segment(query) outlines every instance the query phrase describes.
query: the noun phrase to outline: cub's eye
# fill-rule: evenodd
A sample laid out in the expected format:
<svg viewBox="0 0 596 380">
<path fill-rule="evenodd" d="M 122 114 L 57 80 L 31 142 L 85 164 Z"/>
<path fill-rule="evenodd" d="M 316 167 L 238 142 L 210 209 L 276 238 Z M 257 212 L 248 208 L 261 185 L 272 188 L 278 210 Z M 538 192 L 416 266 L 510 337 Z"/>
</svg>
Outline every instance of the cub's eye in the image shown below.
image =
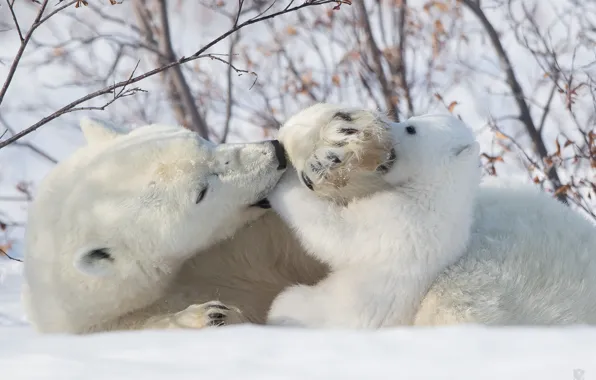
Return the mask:
<svg viewBox="0 0 596 380">
<path fill-rule="evenodd" d="M 406 128 L 406 132 L 411 135 L 415 135 L 417 133 L 415 127 L 411 126 L 407 126 Z"/>
<path fill-rule="evenodd" d="M 203 200 L 208 190 L 208 187 L 206 187 L 200 191 L 196 199 L 195 203 L 197 204 Z"/>
</svg>

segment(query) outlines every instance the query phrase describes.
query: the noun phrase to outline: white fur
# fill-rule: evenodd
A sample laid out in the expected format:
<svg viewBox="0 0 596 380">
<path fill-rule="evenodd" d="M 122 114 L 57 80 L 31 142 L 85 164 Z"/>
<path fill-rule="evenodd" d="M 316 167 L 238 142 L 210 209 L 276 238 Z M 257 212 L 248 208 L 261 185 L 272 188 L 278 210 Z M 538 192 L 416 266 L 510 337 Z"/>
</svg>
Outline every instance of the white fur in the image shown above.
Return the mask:
<svg viewBox="0 0 596 380">
<path fill-rule="evenodd" d="M 472 222 L 473 200 L 480 179 L 479 148 L 471 131 L 459 120 L 450 116 L 429 116 L 413 118 L 402 123 L 392 123 L 373 113 L 354 110 L 338 117 L 333 110 L 321 104 L 293 117 L 283 127 L 280 134 L 305 182 L 322 183 L 328 178 L 335 178 L 335 171 L 345 168 L 345 159 L 357 159 L 368 153 L 370 144 L 376 146 L 375 137 L 393 142 L 385 145 L 387 151 L 378 151 L 380 164 L 393 146 L 397 159 L 377 174 L 390 186 L 369 196 L 350 200 L 344 205 L 320 197 L 301 183 L 295 170 L 288 172 L 269 197 L 273 207 L 296 232 L 309 253 L 330 266 L 331 274 L 315 286 L 297 285 L 284 290 L 273 303 L 269 317 L 270 324 L 292 324 L 313 327 L 375 328 L 396 325 L 411 324 L 421 301 L 434 279 L 463 253 L 467 243 Z M 332 121 L 321 130 L 324 143 L 310 152 L 308 139 L 298 139 L 295 135 L 305 131 L 304 125 L 312 121 L 317 108 Z M 389 133 L 376 133 L 370 130 L 379 124 Z M 343 175 L 349 177 L 359 163 L 353 163 Z M 415 134 L 407 134 L 406 127 L 415 129 Z M 379 172 L 370 166 L 369 172 Z"/>
<path fill-rule="evenodd" d="M 438 221 L 433 229 L 424 231 L 433 218 L 407 225 L 407 231 L 418 231 L 418 246 L 439 247 L 440 241 L 461 242 L 465 239 L 468 208 L 473 205 L 473 222 L 467 247 L 458 260 L 440 273 L 436 271 L 458 255 L 456 246 L 440 261 L 416 267 L 412 273 L 428 271 L 412 282 L 414 295 L 429 282 L 433 282 L 412 321 L 414 325 L 438 325 L 462 323 L 477 323 L 495 325 L 596 324 L 596 228 L 582 216 L 530 185 L 501 185 L 499 180 L 482 183 L 475 200 L 470 191 L 464 196 L 449 194 L 454 183 L 464 181 L 464 187 L 471 191 L 475 178 L 468 170 L 470 181 L 442 172 L 449 166 L 437 165 L 434 171 L 427 172 L 442 151 L 432 144 L 417 152 L 420 147 L 406 136 L 394 134 L 408 123 L 421 126 L 437 126 L 437 117 L 428 116 L 413 118 L 401 124 L 393 124 L 392 134 L 372 133 L 383 138 L 395 140 L 397 153 L 395 164 L 389 173 L 371 178 L 371 168 L 359 166 L 369 150 L 384 158 L 378 151 L 384 142 L 368 145 L 368 140 L 359 138 L 360 132 L 350 135 L 351 142 L 340 147 L 336 143 L 347 136 L 337 133 L 342 129 L 355 127 L 359 131 L 378 125 L 366 110 L 319 104 L 300 112 L 282 127 L 279 138 L 283 141 L 298 172 L 307 173 L 315 193 L 347 207 L 343 209 L 317 198 L 305 188 L 298 189 L 295 177 L 282 180 L 272 196 L 274 207 L 295 227 L 310 253 L 338 267 L 351 266 L 353 272 L 346 272 L 347 281 L 330 276 L 314 287 L 292 286 L 276 299 L 270 312 L 270 319 L 282 323 L 347 326 L 362 325 L 377 326 L 390 321 L 384 318 L 394 306 L 415 302 L 417 298 L 398 299 L 408 292 L 395 287 L 395 283 L 379 283 L 377 274 L 369 275 L 370 268 L 365 261 L 385 260 L 388 268 L 400 267 L 386 258 L 390 252 L 400 252 L 399 240 L 411 246 L 416 237 L 394 227 L 411 217 L 401 207 L 396 208 L 384 182 L 400 187 L 421 184 L 411 189 L 411 204 L 419 208 L 426 200 L 428 205 L 434 207 Z M 342 158 L 341 169 L 347 168 L 341 181 L 328 172 L 335 169 L 326 158 L 325 148 Z M 454 204 L 432 203 L 433 197 L 423 198 L 425 194 L 441 194 L 433 191 L 442 181 L 447 188 L 444 195 Z M 468 132 L 443 137 L 447 148 L 458 140 L 465 145 L 470 138 Z M 385 296 L 388 290 L 396 289 L 396 299 L 383 305 L 378 305 L 378 289 Z M 337 112 L 350 113 L 354 120 L 350 122 L 333 117 Z M 453 227 L 441 223 L 454 217 Z M 386 224 L 393 214 L 398 224 Z M 361 303 L 367 295 L 371 299 L 368 305 Z M 370 209 L 358 206 L 373 203 Z M 406 278 L 401 272 L 396 281 Z M 419 134 L 426 128 L 417 128 Z"/>
<path fill-rule="evenodd" d="M 182 128 L 158 125 L 145 126 L 126 133 L 121 129 L 91 120 L 81 122 L 88 144 L 55 168 L 44 180 L 30 209 L 26 241 L 24 299 L 29 318 L 39 331 L 78 333 L 119 329 L 144 328 L 201 327 L 246 321 L 262 321 L 270 301 L 279 290 L 296 279 L 300 264 L 294 265 L 295 247 L 276 215 L 250 205 L 265 197 L 281 176 L 272 143 L 214 145 L 199 138 L 196 134 Z M 279 269 L 270 263 L 271 252 L 277 252 Z M 314 263 L 310 265 L 312 273 L 322 272 L 322 267 Z M 204 198 L 197 204 L 199 193 L 207 188 Z M 310 281 L 305 268 L 301 281 Z M 269 231 L 280 243 L 268 237 Z M 213 300 L 219 300 L 231 306 L 226 306 Z"/>
<path fill-rule="evenodd" d="M 182 180 L 147 198 L 147 180 L 158 163 L 162 162 L 159 178 L 176 178 L 175 161 L 201 155 L 206 159 L 193 170 L 181 170 L 182 177 L 195 178 L 200 182 L 209 177 L 206 170 L 234 151 L 242 149 L 262 152 L 263 145 L 213 146 L 182 129 L 160 126 L 142 127 L 128 135 L 94 122 L 88 123 L 104 130 L 86 131 L 85 136 L 102 136 L 54 168 L 38 189 L 38 195 L 30 209 L 26 241 L 24 298 L 29 318 L 40 331 L 79 333 L 120 329 L 184 327 L 203 327 L 214 322 L 209 316 L 219 304 L 210 301 L 218 300 L 230 308 L 224 320 L 228 323 L 264 323 L 272 301 L 283 289 L 294 284 L 312 285 L 326 277 L 327 267 L 304 253 L 291 232 L 274 212 L 244 207 L 244 203 L 268 188 L 268 180 L 276 181 L 281 173 L 254 155 L 233 165 L 238 172 L 260 167 L 265 169 L 261 177 L 246 177 L 242 183 L 210 194 L 198 205 L 174 201 L 164 193 L 188 194 Z M 470 242 L 463 256 L 437 277 L 424 299 L 414 321 L 418 325 L 437 325 L 457 323 L 511 324 L 549 324 L 596 323 L 596 232 L 593 226 L 576 213 L 534 188 L 502 188 L 484 185 L 477 196 Z M 128 273 L 97 276 L 93 265 L 83 272 L 75 257 L 100 242 L 117 252 Z M 340 189 L 315 185 L 325 197 L 347 198 L 385 189 L 385 183 L 366 171 L 351 170 L 349 183 Z M 304 127 L 304 133 L 316 146 L 330 111 L 342 111 L 342 107 L 327 105 L 330 110 L 313 112 Z M 308 158 L 312 148 L 305 144 L 307 153 L 289 152 L 293 159 Z"/>
</svg>

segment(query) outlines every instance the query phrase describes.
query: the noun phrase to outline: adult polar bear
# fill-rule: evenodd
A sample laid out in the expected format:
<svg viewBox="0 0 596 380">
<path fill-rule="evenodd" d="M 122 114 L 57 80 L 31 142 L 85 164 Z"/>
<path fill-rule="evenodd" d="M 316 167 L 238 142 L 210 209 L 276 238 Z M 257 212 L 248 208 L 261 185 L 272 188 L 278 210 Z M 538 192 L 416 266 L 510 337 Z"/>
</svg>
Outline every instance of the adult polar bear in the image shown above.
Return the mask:
<svg viewBox="0 0 596 380">
<path fill-rule="evenodd" d="M 284 288 L 294 283 L 313 284 L 324 277 L 327 268 L 304 254 L 293 236 L 275 214 L 252 207 L 280 177 L 273 147 L 252 144 L 216 147 L 201 140 L 194 134 L 176 127 L 146 126 L 127 134 L 99 123 L 87 122 L 82 125 L 89 144 L 56 167 L 42 183 L 30 211 L 26 241 L 24 298 L 29 318 L 39 331 L 80 333 L 118 329 L 166 327 L 198 327 L 246 321 L 263 323 L 272 300 Z M 438 277 L 417 314 L 416 324 L 474 323 L 503 324 L 595 323 L 596 262 L 591 252 L 596 242 L 593 227 L 578 215 L 535 190 L 486 189 L 480 194 L 471 246 L 461 260 Z M 294 116 L 283 129 L 296 124 L 310 133 L 312 146 L 330 133 L 352 134 L 355 122 L 348 117 L 353 110 L 331 105 L 317 105 Z M 371 172 L 365 187 L 347 185 L 344 189 L 372 191 L 371 185 L 382 186 L 383 181 Z M 289 152 L 297 167 L 309 157 L 311 151 Z M 339 117 L 345 124 L 334 132 L 326 127 Z M 358 126 L 359 133 L 366 134 L 367 124 Z M 359 145 L 347 144 L 344 149 L 356 149 Z M 204 193 L 207 182 L 211 188 Z"/>
<path fill-rule="evenodd" d="M 249 320 L 261 322 L 272 299 L 283 287 L 295 282 L 311 282 L 321 277 L 325 268 L 309 260 L 300 261 L 295 242 L 275 215 L 257 207 L 281 176 L 285 157 L 277 142 L 215 146 L 199 138 L 197 134 L 179 127 L 152 125 L 139 128 L 127 134 L 118 128 L 87 120 L 81 124 L 88 144 L 53 169 L 40 185 L 38 194 L 30 209 L 25 244 L 25 282 L 23 295 L 27 315 L 38 331 L 78 333 L 123 329 L 175 327 L 202 327 Z M 219 302 L 209 302 L 216 299 L 242 309 L 243 315 Z"/>
</svg>

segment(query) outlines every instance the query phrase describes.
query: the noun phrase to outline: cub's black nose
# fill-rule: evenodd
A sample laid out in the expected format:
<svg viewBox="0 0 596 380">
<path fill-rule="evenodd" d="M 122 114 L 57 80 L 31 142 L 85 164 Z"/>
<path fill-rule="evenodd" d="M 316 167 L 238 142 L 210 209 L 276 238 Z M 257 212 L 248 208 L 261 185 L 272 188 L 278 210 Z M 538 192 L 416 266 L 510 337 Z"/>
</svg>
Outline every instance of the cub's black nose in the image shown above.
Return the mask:
<svg viewBox="0 0 596 380">
<path fill-rule="evenodd" d="M 278 161 L 278 165 L 277 169 L 282 170 L 286 169 L 287 165 L 287 160 L 285 154 L 285 150 L 282 145 L 278 140 L 270 140 L 270 142 L 273 146 L 275 150 L 276 157 Z"/>
</svg>

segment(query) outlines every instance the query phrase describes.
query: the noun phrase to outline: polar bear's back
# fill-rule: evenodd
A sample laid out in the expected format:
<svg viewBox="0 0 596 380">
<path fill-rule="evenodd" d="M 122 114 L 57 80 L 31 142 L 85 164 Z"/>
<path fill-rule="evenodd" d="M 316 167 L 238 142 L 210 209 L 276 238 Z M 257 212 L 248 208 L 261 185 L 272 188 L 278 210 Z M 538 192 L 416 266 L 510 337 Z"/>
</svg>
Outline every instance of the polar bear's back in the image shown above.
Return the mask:
<svg viewBox="0 0 596 380">
<path fill-rule="evenodd" d="M 510 185 L 504 186 L 484 185 L 478 196 L 471 241 L 466 253 L 459 262 L 451 267 L 437 279 L 422 305 L 417 320 L 417 324 L 458 323 L 517 324 L 543 324 L 596 323 L 596 227 L 583 216 L 560 203 L 551 196 L 531 187 Z"/>
</svg>

